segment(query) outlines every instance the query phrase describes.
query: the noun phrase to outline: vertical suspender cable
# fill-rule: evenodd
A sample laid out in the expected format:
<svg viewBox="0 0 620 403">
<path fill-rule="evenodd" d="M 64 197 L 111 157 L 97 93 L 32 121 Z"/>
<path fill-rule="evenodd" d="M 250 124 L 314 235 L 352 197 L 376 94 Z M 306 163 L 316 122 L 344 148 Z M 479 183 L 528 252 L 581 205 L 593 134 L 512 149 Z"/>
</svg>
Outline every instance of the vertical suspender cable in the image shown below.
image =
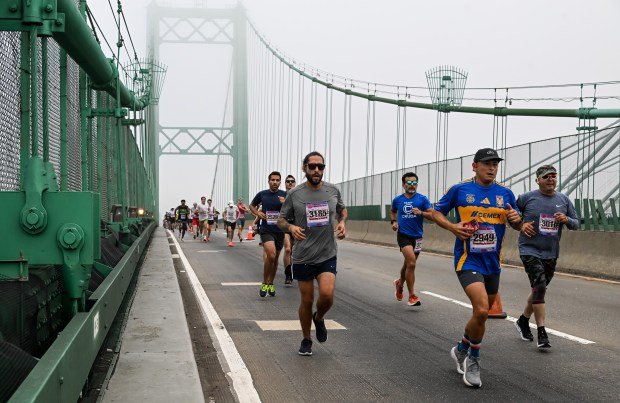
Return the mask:
<svg viewBox="0 0 620 403">
<path fill-rule="evenodd" d="M 370 100 L 368 100 L 367 103 L 366 129 L 366 133 L 365 156 L 365 169 L 364 174 L 366 177 L 364 180 L 364 185 L 363 204 L 367 206 L 367 193 L 368 189 L 367 185 L 369 172 L 369 158 L 370 136 Z"/>
<path fill-rule="evenodd" d="M 403 138 L 402 159 L 402 165 L 403 171 L 406 167 L 406 159 L 407 151 L 406 153 L 407 139 L 407 107 L 403 107 Z"/>
<path fill-rule="evenodd" d="M 349 97 L 349 101 L 348 120 L 349 118 L 348 127 L 348 144 L 347 165 L 347 181 L 349 181 L 351 176 L 351 150 L 352 128 L 352 97 Z"/>
<path fill-rule="evenodd" d="M 330 96 L 329 119 L 329 129 L 328 142 L 326 145 L 328 152 L 328 161 L 330 161 L 328 165 L 329 170 L 328 175 L 329 180 L 332 181 L 332 175 L 331 177 L 332 169 L 331 171 L 332 162 L 332 150 L 333 142 L 332 144 L 333 124 L 333 90 L 328 89 Z"/>
<path fill-rule="evenodd" d="M 315 86 L 314 97 L 314 121 L 313 125 L 314 129 L 313 136 L 313 147 L 311 147 L 312 150 L 316 150 L 318 148 L 317 143 L 317 130 L 318 132 L 317 125 L 318 103 L 318 85 L 314 82 L 313 81 L 314 88 Z"/>
<path fill-rule="evenodd" d="M 314 124 L 315 122 L 314 117 L 316 112 L 315 109 L 315 92 L 316 88 L 314 82 L 310 82 L 310 106 L 309 137 L 309 150 L 313 150 L 314 146 L 313 142 L 314 140 L 313 136 L 314 132 Z"/>
<path fill-rule="evenodd" d="M 346 148 L 347 126 L 347 104 L 349 97 L 347 94 L 345 94 L 344 101 L 343 127 L 343 137 L 342 160 L 342 171 L 341 182 L 345 181 L 346 155 Z"/>
<path fill-rule="evenodd" d="M 401 127 L 400 118 L 400 106 L 397 106 L 396 111 L 397 111 L 396 124 L 396 145 L 395 152 L 396 156 L 395 161 L 395 169 L 398 170 L 399 168 L 399 162 L 400 140 L 400 125 Z"/>
</svg>

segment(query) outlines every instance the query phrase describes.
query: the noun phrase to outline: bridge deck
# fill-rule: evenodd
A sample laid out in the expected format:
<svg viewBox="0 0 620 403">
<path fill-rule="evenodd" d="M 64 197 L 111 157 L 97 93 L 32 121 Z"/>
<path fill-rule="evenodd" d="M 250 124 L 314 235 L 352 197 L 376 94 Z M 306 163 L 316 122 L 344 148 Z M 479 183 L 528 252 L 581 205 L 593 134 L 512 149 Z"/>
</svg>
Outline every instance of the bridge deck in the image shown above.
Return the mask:
<svg viewBox="0 0 620 403">
<path fill-rule="evenodd" d="M 483 389 L 474 391 L 464 386 L 449 355 L 449 350 L 459 337 L 471 310 L 458 303 L 468 302 L 453 272 L 451 258 L 422 252 L 416 272 L 416 291 L 422 300 L 422 307 L 412 308 L 395 300 L 391 283 L 403 261 L 398 249 L 344 242 L 339 242 L 338 279 L 335 303 L 327 318 L 334 320 L 327 343 L 314 342 L 312 358 L 296 355 L 301 336 L 297 322 L 298 291 L 296 287 L 286 288 L 280 271 L 276 280 L 277 297 L 261 299 L 257 294 L 262 272 L 261 251 L 256 242 L 235 243 L 235 248 L 227 248 L 221 228 L 207 245 L 190 238 L 179 244 L 184 264 L 176 270 L 181 285 L 193 270 L 251 376 L 253 387 L 262 401 L 388 401 L 476 399 L 485 400 L 613 400 L 620 396 L 620 349 L 616 340 L 620 329 L 620 284 L 612 282 L 594 281 L 560 275 L 555 276 L 547 294 L 547 327 L 558 331 L 549 335 L 553 348 L 544 352 L 537 351 L 534 343 L 521 341 L 512 323 L 505 320 L 489 320 L 482 349 Z M 145 265 L 154 258 L 168 261 L 165 277 L 153 282 L 149 270 L 142 269 L 139 294 L 157 284 L 159 297 L 174 291 L 174 308 L 179 321 L 161 320 L 174 313 L 161 312 L 171 304 L 168 298 L 136 299 L 133 309 L 144 312 L 143 321 L 132 334 L 129 325 L 125 340 L 137 339 L 136 347 L 157 342 L 144 340 L 149 335 L 163 339 L 159 349 L 166 349 L 164 332 L 173 326 L 182 340 L 176 347 L 183 350 L 181 364 L 173 359 L 164 360 L 167 367 L 153 371 L 153 356 L 140 351 L 124 353 L 134 358 L 133 362 L 121 357 L 115 376 L 110 384 L 109 400 L 135 400 L 144 390 L 131 387 L 133 375 L 145 383 L 159 372 L 179 378 L 179 385 L 167 381 L 164 388 L 183 389 L 181 381 L 189 385 L 184 396 L 203 399 L 188 357 L 191 352 L 186 330 L 182 329 L 183 315 L 173 274 L 170 255 L 159 229 Z M 518 317 L 530 287 L 522 269 L 506 268 L 502 275 L 501 291 L 504 310 L 513 317 Z M 140 331 L 139 326 L 163 328 L 159 334 Z M 207 371 L 206 382 L 214 375 Z"/>
</svg>

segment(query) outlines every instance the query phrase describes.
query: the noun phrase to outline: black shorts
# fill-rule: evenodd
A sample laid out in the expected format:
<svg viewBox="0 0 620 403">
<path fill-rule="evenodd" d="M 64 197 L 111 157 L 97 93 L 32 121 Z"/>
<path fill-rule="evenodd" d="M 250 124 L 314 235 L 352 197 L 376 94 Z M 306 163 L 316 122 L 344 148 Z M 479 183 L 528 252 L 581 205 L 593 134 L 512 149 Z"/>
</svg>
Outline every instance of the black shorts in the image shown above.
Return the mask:
<svg viewBox="0 0 620 403">
<path fill-rule="evenodd" d="M 545 284 L 545 286 L 549 284 L 554 275 L 557 259 L 543 259 L 530 255 L 519 255 L 522 261 L 530 282 L 531 287 L 541 284 Z"/>
<path fill-rule="evenodd" d="M 397 232 L 397 242 L 401 252 L 403 248 L 407 246 L 412 246 L 414 250 L 415 255 L 418 256 L 421 251 L 421 246 L 420 250 L 416 251 L 415 249 L 417 240 L 419 239 L 420 241 L 420 246 L 422 245 L 421 244 L 422 238 L 417 238 L 406 235 L 399 232 Z"/>
<path fill-rule="evenodd" d="M 267 242 L 271 241 L 275 243 L 276 251 L 280 251 L 283 247 L 284 243 L 284 233 L 280 232 L 281 233 L 269 232 L 265 231 L 260 233 L 260 238 L 263 245 Z"/>
<path fill-rule="evenodd" d="M 234 231 L 236 226 L 236 222 L 228 222 L 227 220 L 226 225 L 227 226 L 231 228 L 231 230 L 233 230 Z"/>
<path fill-rule="evenodd" d="M 488 295 L 494 295 L 498 293 L 499 287 L 500 277 L 500 273 L 485 275 L 482 274 L 477 271 L 469 270 L 462 270 L 457 272 L 457 276 L 461 285 L 464 289 L 469 285 L 476 282 L 480 282 L 484 283 L 485 288 Z"/>
<path fill-rule="evenodd" d="M 329 272 L 335 275 L 337 274 L 337 257 L 335 256 L 323 262 L 315 264 L 306 264 L 292 263 L 292 271 L 293 279 L 300 281 L 311 281 L 315 279 L 319 275 L 322 273 Z"/>
<path fill-rule="evenodd" d="M 214 224 L 214 220 L 207 220 L 208 225 L 210 226 Z"/>
</svg>

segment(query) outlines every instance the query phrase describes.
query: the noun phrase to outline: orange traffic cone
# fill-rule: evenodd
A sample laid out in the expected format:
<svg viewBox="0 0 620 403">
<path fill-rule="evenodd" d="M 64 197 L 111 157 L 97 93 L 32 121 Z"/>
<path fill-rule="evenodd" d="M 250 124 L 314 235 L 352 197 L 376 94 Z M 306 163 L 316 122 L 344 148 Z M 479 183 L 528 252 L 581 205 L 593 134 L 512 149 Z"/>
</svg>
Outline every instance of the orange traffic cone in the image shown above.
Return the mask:
<svg viewBox="0 0 620 403">
<path fill-rule="evenodd" d="M 507 316 L 506 312 L 503 311 L 500 294 L 498 293 L 496 297 L 492 306 L 490 307 L 488 317 L 490 318 L 494 318 L 505 319 Z"/>
<path fill-rule="evenodd" d="M 246 240 L 254 240 L 254 237 L 253 226 L 250 226 L 247 233 Z"/>
</svg>

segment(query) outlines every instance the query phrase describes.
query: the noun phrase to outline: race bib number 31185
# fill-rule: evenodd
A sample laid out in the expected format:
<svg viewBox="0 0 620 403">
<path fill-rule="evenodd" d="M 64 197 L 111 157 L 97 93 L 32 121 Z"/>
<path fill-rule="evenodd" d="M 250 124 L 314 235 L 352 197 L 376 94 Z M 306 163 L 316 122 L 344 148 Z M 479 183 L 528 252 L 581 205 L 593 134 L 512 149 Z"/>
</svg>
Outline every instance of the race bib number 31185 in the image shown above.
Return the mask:
<svg viewBox="0 0 620 403">
<path fill-rule="evenodd" d="M 326 200 L 325 202 L 307 203 L 306 206 L 306 215 L 307 223 L 308 227 L 318 227 L 327 226 L 329 223 L 329 208 L 328 203 Z"/>
</svg>

